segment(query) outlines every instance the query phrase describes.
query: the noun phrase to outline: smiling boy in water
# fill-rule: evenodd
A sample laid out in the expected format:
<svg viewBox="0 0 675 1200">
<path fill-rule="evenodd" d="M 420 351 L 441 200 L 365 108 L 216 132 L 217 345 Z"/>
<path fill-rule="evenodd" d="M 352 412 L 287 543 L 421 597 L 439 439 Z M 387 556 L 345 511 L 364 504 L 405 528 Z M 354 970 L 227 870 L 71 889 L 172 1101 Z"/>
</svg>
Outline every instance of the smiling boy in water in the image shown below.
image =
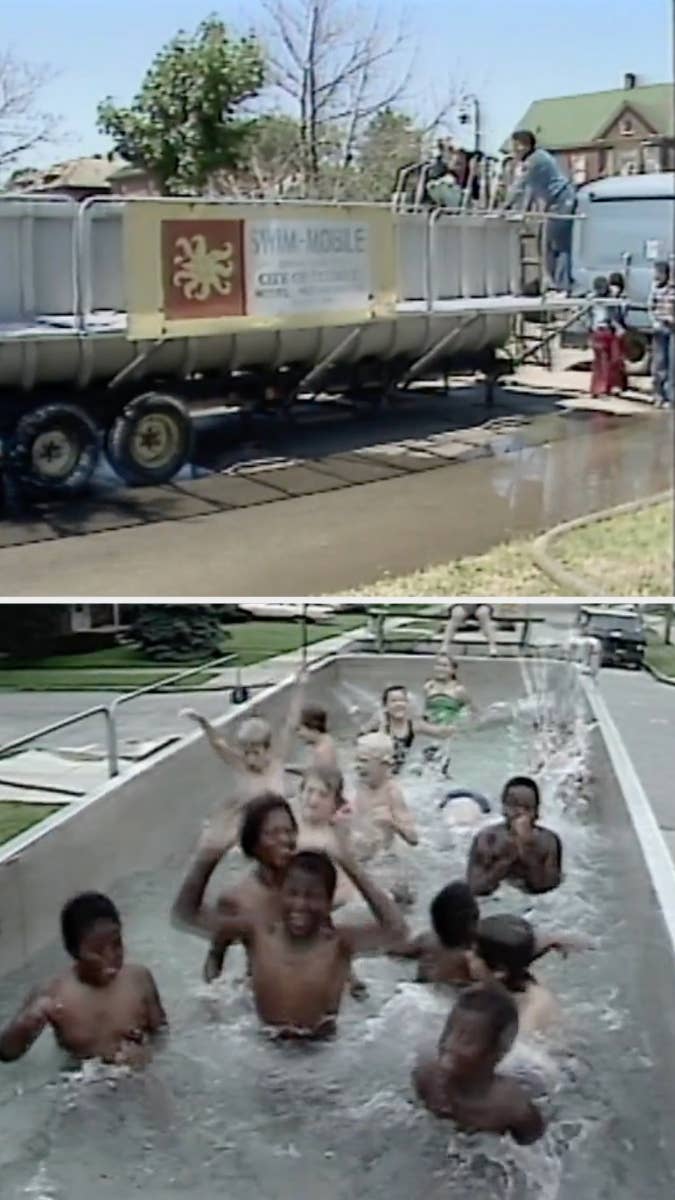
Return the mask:
<svg viewBox="0 0 675 1200">
<path fill-rule="evenodd" d="M 518 1013 L 515 1003 L 506 990 L 497 985 L 478 984 L 468 988 L 460 994 L 449 1016 L 435 1055 L 421 1058 L 413 1073 L 413 1084 L 418 1097 L 435 1116 L 452 1120 L 461 1129 L 469 1133 L 488 1132 L 511 1135 L 518 1144 L 528 1145 L 542 1138 L 546 1122 L 518 1079 L 496 1073 L 497 1065 L 511 1047 L 518 1033 Z"/>
<path fill-rule="evenodd" d="M 477 833 L 470 849 L 467 878 L 474 895 L 483 896 L 493 894 L 502 883 L 507 882 L 530 894 L 542 894 L 556 889 L 562 881 L 562 844 L 557 834 L 539 825 L 540 794 L 537 783 L 529 777 L 514 777 L 505 785 L 502 795 L 503 823 L 488 826 Z"/>
<path fill-rule="evenodd" d="M 260 1020 L 280 1037 L 302 1038 L 327 1036 L 335 1032 L 337 1016 L 345 988 L 349 984 L 354 956 L 386 949 L 406 937 L 405 925 L 393 901 L 360 869 L 350 849 L 345 829 L 341 828 L 339 864 L 368 904 L 376 920 L 366 923 L 334 926 L 331 913 L 338 873 L 331 859 L 324 852 L 304 851 L 296 854 L 289 862 L 279 894 L 278 916 L 242 912 L 229 916 L 203 901 L 208 881 L 223 855 L 221 847 L 202 847 L 179 893 L 172 910 L 173 921 L 193 932 L 212 937 L 243 941 L 247 951 L 254 999 Z"/>
<path fill-rule="evenodd" d="M 147 1040 L 168 1025 L 153 976 L 145 966 L 125 963 L 119 912 L 107 896 L 89 891 L 76 896 L 64 906 L 61 916 L 63 943 L 74 961 L 72 967 L 46 985 L 36 988 L 29 994 L 17 1015 L 0 1034 L 0 1061 L 13 1061 L 23 1056 L 47 1026 L 51 1024 L 57 1043 L 74 1058 L 80 1060 L 99 1058 L 108 1063 L 139 1065 L 147 1059 Z"/>
</svg>

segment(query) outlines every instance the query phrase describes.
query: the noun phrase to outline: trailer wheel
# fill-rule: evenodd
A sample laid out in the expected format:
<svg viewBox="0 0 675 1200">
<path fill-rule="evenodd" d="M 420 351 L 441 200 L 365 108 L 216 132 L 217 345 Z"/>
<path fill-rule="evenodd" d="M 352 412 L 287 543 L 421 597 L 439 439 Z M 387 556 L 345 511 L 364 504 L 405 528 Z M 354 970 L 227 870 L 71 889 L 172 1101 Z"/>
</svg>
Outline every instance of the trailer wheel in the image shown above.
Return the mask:
<svg viewBox="0 0 675 1200">
<path fill-rule="evenodd" d="M 38 408 L 22 416 L 16 425 L 11 444 L 11 458 L 17 477 L 25 484 L 37 490 L 73 495 L 85 489 L 95 471 L 100 451 L 100 433 L 95 424 L 85 411 L 74 405 L 55 403 Z"/>
<path fill-rule="evenodd" d="M 190 456 L 193 444 L 193 428 L 188 410 L 181 401 L 173 397 L 157 393 L 147 393 L 130 402 L 112 424 L 107 436 L 106 453 L 112 467 L 123 480 L 132 485 L 162 484 L 169 481 L 178 473 Z"/>
</svg>

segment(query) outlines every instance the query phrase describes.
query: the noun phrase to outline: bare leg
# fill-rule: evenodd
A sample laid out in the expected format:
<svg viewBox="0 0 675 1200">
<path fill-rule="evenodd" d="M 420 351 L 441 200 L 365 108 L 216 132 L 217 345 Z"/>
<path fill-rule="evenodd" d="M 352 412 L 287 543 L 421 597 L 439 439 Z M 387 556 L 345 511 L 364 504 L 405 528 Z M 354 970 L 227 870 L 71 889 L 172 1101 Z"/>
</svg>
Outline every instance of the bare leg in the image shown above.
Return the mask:
<svg viewBox="0 0 675 1200">
<path fill-rule="evenodd" d="M 490 656 L 497 656 L 496 634 L 495 627 L 491 617 L 489 606 L 485 605 L 478 606 L 476 614 L 479 625 L 488 643 Z"/>
<path fill-rule="evenodd" d="M 458 631 L 466 620 L 467 616 L 466 609 L 460 604 L 452 606 L 450 617 L 442 641 L 441 651 L 446 654 L 450 654 L 451 650 L 451 645 L 455 638 Z"/>
<path fill-rule="evenodd" d="M 221 975 L 223 967 L 225 955 L 228 947 L 228 943 L 224 943 L 214 940 L 211 944 L 204 964 L 202 973 L 205 982 L 210 983 Z"/>
</svg>

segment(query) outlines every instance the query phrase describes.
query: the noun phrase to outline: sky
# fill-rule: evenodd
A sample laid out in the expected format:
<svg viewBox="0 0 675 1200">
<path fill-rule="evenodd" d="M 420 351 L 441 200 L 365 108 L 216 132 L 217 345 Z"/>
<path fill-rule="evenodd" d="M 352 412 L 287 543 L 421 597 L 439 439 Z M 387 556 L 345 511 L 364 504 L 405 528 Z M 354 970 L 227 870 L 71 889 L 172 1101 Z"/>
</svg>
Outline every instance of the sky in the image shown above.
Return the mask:
<svg viewBox="0 0 675 1200">
<path fill-rule="evenodd" d="M 487 150 L 494 150 L 520 121 L 532 99 L 619 87 L 626 72 L 635 72 L 642 82 L 663 82 L 673 78 L 672 0 L 419 0 L 402 11 L 416 57 L 408 107 L 427 116 L 455 81 L 475 92 L 481 100 Z M 260 25 L 264 14 L 259 0 L 122 0 L 6 0 L 0 11 L 0 51 L 9 50 L 21 61 L 49 64 L 57 74 L 40 96 L 40 107 L 61 117 L 62 139 L 55 145 L 30 154 L 30 164 L 39 166 L 71 157 L 108 151 L 110 143 L 96 131 L 96 104 L 108 94 L 124 104 L 132 99 L 155 52 L 181 28 L 194 29 L 200 19 L 215 10 L 239 33 Z M 357 18 L 378 8 L 391 14 L 399 0 L 358 0 Z M 354 0 L 335 0 L 349 6 Z"/>
</svg>

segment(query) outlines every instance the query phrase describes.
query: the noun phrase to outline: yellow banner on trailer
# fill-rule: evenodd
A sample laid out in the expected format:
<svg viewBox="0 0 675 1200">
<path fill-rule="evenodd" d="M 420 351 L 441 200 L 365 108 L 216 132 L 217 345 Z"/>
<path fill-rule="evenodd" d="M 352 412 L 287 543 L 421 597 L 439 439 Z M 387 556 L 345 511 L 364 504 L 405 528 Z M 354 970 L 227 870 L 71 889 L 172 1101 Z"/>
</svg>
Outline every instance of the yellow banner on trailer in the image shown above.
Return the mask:
<svg viewBox="0 0 675 1200">
<path fill-rule="evenodd" d="M 124 242 L 128 337 L 133 341 L 206 336 L 221 333 L 359 324 L 396 313 L 395 245 L 393 219 L 388 210 L 368 205 L 319 205 L 308 203 L 215 203 L 163 200 L 127 201 L 124 211 Z"/>
</svg>

